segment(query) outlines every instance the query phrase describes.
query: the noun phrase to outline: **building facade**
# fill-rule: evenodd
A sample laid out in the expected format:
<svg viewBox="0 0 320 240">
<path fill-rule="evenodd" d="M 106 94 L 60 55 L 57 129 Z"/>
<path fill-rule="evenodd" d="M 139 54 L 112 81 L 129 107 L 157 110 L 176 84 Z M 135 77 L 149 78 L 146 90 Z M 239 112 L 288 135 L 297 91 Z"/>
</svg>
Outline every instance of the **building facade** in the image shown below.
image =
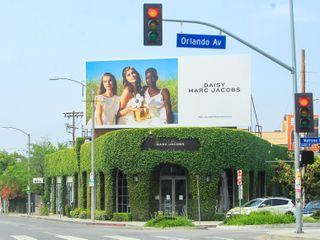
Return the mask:
<svg viewBox="0 0 320 240">
<path fill-rule="evenodd" d="M 211 220 L 215 213 L 223 212 L 238 204 L 237 170 L 241 169 L 243 173 L 243 201 L 272 194 L 271 182 L 272 170 L 267 161 L 278 159 L 287 159 L 287 148 L 271 145 L 269 142 L 244 131 L 232 129 L 210 128 L 157 128 L 153 129 L 126 129 L 109 132 L 95 139 L 95 170 L 96 206 L 98 210 L 103 210 L 109 215 L 119 212 L 129 212 L 134 220 L 149 220 L 155 212 L 160 211 L 184 215 L 197 220 L 200 214 L 202 220 Z M 75 147 L 49 155 L 46 160 L 45 201 L 50 206 L 50 211 L 65 213 L 66 209 L 75 208 L 90 209 L 90 200 L 91 142 L 85 143 L 83 139 L 78 139 Z"/>
</svg>

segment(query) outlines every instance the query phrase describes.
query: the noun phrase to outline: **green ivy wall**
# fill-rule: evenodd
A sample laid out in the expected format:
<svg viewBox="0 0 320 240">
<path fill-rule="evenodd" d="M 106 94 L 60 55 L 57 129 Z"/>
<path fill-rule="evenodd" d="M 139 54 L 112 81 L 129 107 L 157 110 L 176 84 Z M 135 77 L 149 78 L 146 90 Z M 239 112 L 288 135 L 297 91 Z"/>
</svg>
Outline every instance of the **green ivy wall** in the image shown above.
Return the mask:
<svg viewBox="0 0 320 240">
<path fill-rule="evenodd" d="M 96 183 L 101 186 L 100 172 L 104 177 L 104 198 L 101 194 L 101 187 L 97 187 L 98 206 L 105 206 L 105 210 L 110 214 L 115 211 L 115 172 L 120 169 L 128 177 L 128 187 L 132 216 L 134 220 L 144 220 L 150 218 L 152 213 L 158 210 L 159 203 L 155 198 L 159 191 L 159 182 L 155 173 L 156 169 L 165 164 L 173 164 L 181 166 L 186 170 L 188 177 L 188 215 L 194 219 L 198 219 L 197 202 L 197 192 L 196 179 L 198 174 L 199 179 L 201 202 L 201 220 L 212 219 L 218 194 L 218 188 L 220 176 L 224 169 L 242 169 L 244 173 L 243 183 L 245 189 L 249 189 L 249 171 L 254 171 L 255 176 L 260 171 L 265 171 L 268 185 L 268 180 L 272 173 L 266 161 L 271 160 L 288 158 L 286 148 L 273 145 L 266 141 L 247 132 L 239 130 L 214 128 L 160 128 L 155 129 L 129 129 L 113 131 L 95 139 L 95 157 Z M 91 143 L 83 144 L 83 140 L 78 140 L 75 148 L 62 151 L 48 156 L 46 160 L 46 177 L 65 176 L 72 176 L 77 173 L 79 178 L 78 197 L 79 197 L 78 206 L 90 208 L 90 188 L 88 183 L 91 166 Z M 201 147 L 196 151 L 175 151 L 143 150 L 142 145 L 148 137 L 186 139 L 197 139 Z M 85 200 L 83 184 L 83 176 L 86 176 L 87 199 Z M 132 181 L 134 174 L 139 176 L 139 182 Z M 248 199 L 248 191 L 244 191 L 244 199 Z M 210 183 L 205 180 L 208 175 L 212 177 Z M 255 195 L 256 184 L 253 189 Z M 105 201 L 103 205 L 100 201 Z"/>
</svg>

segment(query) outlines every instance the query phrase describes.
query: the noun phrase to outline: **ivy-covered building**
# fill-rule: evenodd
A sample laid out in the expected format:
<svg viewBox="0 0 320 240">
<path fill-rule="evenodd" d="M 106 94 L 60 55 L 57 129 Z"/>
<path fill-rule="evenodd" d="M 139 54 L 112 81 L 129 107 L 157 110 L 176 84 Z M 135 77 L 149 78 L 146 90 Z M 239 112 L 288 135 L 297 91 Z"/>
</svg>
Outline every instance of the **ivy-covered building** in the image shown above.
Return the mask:
<svg viewBox="0 0 320 240">
<path fill-rule="evenodd" d="M 198 219 L 198 199 L 200 203 L 201 220 L 210 220 L 216 212 L 222 212 L 238 204 L 237 170 L 241 169 L 243 174 L 243 200 L 274 194 L 270 182 L 272 174 L 272 170 L 268 161 L 277 159 L 288 159 L 286 148 L 273 145 L 266 141 L 246 131 L 232 129 L 210 128 L 158 128 L 156 129 L 127 129 L 111 131 L 95 139 L 95 168 L 96 206 L 98 210 L 103 210 L 111 216 L 117 212 L 130 212 L 134 220 L 147 220 L 157 211 L 176 212 L 180 214 L 185 214 L 194 219 Z M 91 142 L 86 142 L 82 139 L 78 139 L 74 148 L 61 151 L 48 156 L 46 160 L 45 202 L 49 204 L 51 212 L 65 211 L 66 206 L 78 207 L 84 209 L 90 209 L 90 200 Z"/>
</svg>

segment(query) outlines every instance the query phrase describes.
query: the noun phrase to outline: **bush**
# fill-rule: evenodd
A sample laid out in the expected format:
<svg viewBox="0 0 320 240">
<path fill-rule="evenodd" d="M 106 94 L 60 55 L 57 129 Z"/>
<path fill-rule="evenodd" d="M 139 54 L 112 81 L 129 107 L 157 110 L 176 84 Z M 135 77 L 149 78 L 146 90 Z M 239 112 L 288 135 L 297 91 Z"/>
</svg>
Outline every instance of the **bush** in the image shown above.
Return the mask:
<svg viewBox="0 0 320 240">
<path fill-rule="evenodd" d="M 303 222 L 306 223 L 313 223 L 317 222 L 317 220 L 310 216 L 307 216 L 303 217 Z"/>
<path fill-rule="evenodd" d="M 68 204 L 67 203 L 64 207 L 64 210 L 65 216 L 70 217 L 71 217 L 70 211 L 71 213 L 72 207 Z"/>
<path fill-rule="evenodd" d="M 132 221 L 132 217 L 131 213 L 113 213 L 112 221 Z"/>
<path fill-rule="evenodd" d="M 79 218 L 81 219 L 85 219 L 89 217 L 87 216 L 90 216 L 90 211 L 89 211 L 86 209 L 82 210 L 79 214 Z"/>
<path fill-rule="evenodd" d="M 109 215 L 106 211 L 96 210 L 95 213 L 95 219 L 98 220 L 110 220 L 111 218 L 110 213 Z"/>
<path fill-rule="evenodd" d="M 41 206 L 40 211 L 40 215 L 43 216 L 48 216 L 49 214 L 48 206 L 42 205 Z"/>
<path fill-rule="evenodd" d="M 317 220 L 320 220 L 320 211 L 317 211 L 311 215 L 311 217 Z"/>
<path fill-rule="evenodd" d="M 250 225 L 269 224 L 281 224 L 294 223 L 295 219 L 294 215 L 288 214 L 282 215 L 278 214 L 274 214 L 270 212 L 266 211 L 261 211 L 263 212 L 253 212 L 248 215 L 235 215 L 231 217 L 224 220 L 224 224 L 227 225 Z"/>
<path fill-rule="evenodd" d="M 194 226 L 194 224 L 188 219 L 184 217 L 178 216 L 174 214 L 173 215 L 163 214 L 162 212 L 158 212 L 153 219 L 149 220 L 145 225 L 147 227 L 154 227 L 165 228 L 170 227 L 189 226 Z"/>
<path fill-rule="evenodd" d="M 215 213 L 212 218 L 213 221 L 224 221 L 226 217 L 227 216 L 223 213 Z"/>
<path fill-rule="evenodd" d="M 75 208 L 74 210 L 70 211 L 70 216 L 73 218 L 79 218 L 80 212 L 81 212 L 84 210 L 80 208 Z"/>
</svg>

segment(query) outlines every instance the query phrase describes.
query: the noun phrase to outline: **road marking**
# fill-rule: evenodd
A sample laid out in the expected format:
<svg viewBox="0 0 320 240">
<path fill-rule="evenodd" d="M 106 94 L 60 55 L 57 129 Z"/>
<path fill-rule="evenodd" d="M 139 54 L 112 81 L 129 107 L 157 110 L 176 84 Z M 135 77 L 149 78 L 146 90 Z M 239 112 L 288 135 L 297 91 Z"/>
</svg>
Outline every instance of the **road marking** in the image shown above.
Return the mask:
<svg viewBox="0 0 320 240">
<path fill-rule="evenodd" d="M 171 240 L 188 240 L 190 239 L 180 238 L 168 236 L 155 236 L 153 237 L 159 238 Z"/>
<path fill-rule="evenodd" d="M 56 235 L 57 239 L 58 238 L 69 240 L 87 240 L 89 239 L 80 238 L 72 236 L 66 236 L 60 235 Z"/>
<path fill-rule="evenodd" d="M 11 235 L 9 236 L 18 240 L 37 240 L 37 239 L 24 235 Z"/>
<path fill-rule="evenodd" d="M 222 237 L 218 237 L 212 236 L 214 237 L 204 237 L 210 239 L 214 239 L 227 240 L 234 240 L 234 239 Z"/>
<path fill-rule="evenodd" d="M 118 240 L 139 240 L 141 239 L 127 237 L 118 235 L 113 235 L 111 236 L 104 236 L 104 237 L 113 239 Z"/>
</svg>

